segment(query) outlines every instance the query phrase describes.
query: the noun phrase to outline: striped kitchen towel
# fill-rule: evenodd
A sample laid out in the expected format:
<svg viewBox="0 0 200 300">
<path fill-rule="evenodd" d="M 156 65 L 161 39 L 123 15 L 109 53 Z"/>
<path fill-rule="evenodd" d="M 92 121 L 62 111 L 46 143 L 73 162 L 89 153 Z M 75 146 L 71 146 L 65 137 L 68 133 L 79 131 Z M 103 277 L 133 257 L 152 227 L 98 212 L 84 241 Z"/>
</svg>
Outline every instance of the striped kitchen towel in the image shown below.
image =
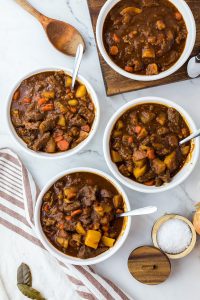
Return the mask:
<svg viewBox="0 0 200 300">
<path fill-rule="evenodd" d="M 39 193 L 39 190 L 31 175 L 17 155 L 9 149 L 0 149 L 0 224 L 18 234 L 39 247 L 43 247 L 42 245 L 35 235 L 33 221 L 33 217 L 35 202 Z M 97 300 L 128 300 L 133 298 L 129 296 L 112 282 L 97 275 L 90 266 L 77 266 L 68 264 L 66 265 L 59 261 L 60 266 L 63 270 L 72 284 L 74 285 L 77 292 L 82 299 Z"/>
</svg>

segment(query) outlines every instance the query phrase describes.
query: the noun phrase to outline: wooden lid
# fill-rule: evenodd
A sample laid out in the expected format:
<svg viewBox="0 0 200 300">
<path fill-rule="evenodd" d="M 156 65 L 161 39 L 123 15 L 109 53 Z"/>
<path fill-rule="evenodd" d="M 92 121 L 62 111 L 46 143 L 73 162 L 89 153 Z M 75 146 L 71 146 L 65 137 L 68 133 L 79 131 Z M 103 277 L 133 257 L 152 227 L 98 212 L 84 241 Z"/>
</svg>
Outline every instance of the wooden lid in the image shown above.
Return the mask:
<svg viewBox="0 0 200 300">
<path fill-rule="evenodd" d="M 128 261 L 128 267 L 131 274 L 135 279 L 142 283 L 150 285 L 154 285 L 159 284 L 163 282 L 167 279 L 170 274 L 171 270 L 171 265 L 169 260 L 166 254 L 159 249 L 151 246 L 142 246 L 133 250 L 130 255 Z"/>
</svg>

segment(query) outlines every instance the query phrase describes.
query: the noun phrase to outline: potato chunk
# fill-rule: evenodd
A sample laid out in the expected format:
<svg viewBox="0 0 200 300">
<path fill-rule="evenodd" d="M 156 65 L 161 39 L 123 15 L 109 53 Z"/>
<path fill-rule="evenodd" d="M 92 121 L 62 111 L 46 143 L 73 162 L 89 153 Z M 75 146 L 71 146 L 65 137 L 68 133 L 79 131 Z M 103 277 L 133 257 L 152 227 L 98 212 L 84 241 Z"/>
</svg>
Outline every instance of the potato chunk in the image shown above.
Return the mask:
<svg viewBox="0 0 200 300">
<path fill-rule="evenodd" d="M 157 75 L 158 73 L 158 68 L 157 64 L 153 63 L 154 64 L 149 64 L 146 69 L 146 75 Z"/>
<path fill-rule="evenodd" d="M 115 241 L 116 240 L 105 236 L 103 236 L 102 239 L 103 244 L 108 247 L 113 247 Z"/>
<path fill-rule="evenodd" d="M 78 222 L 76 226 L 76 229 L 77 233 L 81 234 L 82 235 L 86 235 L 86 232 L 81 223 L 82 222 Z"/>
<path fill-rule="evenodd" d="M 42 96 L 48 99 L 51 99 L 55 97 L 55 91 L 53 90 L 51 91 L 44 91 L 42 94 Z"/>
<path fill-rule="evenodd" d="M 101 233 L 98 231 L 92 230 L 88 230 L 86 236 L 85 241 L 85 245 L 92 248 L 97 249 L 99 241 L 100 241 L 101 237 Z"/>
<path fill-rule="evenodd" d="M 80 85 L 77 90 L 76 93 L 76 97 L 79 98 L 84 97 L 86 95 L 87 91 L 85 86 L 84 85 Z"/>
<path fill-rule="evenodd" d="M 48 142 L 47 141 L 46 150 L 48 153 L 54 153 L 56 149 L 56 144 L 53 138 L 50 138 Z"/>
<path fill-rule="evenodd" d="M 136 161 L 134 161 L 135 166 L 139 168 L 143 167 L 145 165 L 146 159 L 146 158 Z"/>
<path fill-rule="evenodd" d="M 57 243 L 61 245 L 59 246 L 61 246 L 66 249 L 68 248 L 69 241 L 66 239 L 61 237 L 57 237 L 56 240 Z"/>
<path fill-rule="evenodd" d="M 156 27 L 158 30 L 162 30 L 166 28 L 166 26 L 164 22 L 162 21 L 164 20 L 158 20 L 156 23 Z"/>
<path fill-rule="evenodd" d="M 145 164 L 144 166 L 140 168 L 141 167 L 138 167 L 134 168 L 133 172 L 133 176 L 134 175 L 136 179 L 144 175 L 147 169 L 147 165 Z"/>
<path fill-rule="evenodd" d="M 66 88 L 71 87 L 72 82 L 72 78 L 68 76 L 67 76 L 65 80 L 65 86 L 68 87 Z"/>
<path fill-rule="evenodd" d="M 113 204 L 115 208 L 118 208 L 122 206 L 123 202 L 122 196 L 120 195 L 115 195 L 113 198 Z"/>
<path fill-rule="evenodd" d="M 176 153 L 174 150 L 172 153 L 165 157 L 165 158 L 164 162 L 168 169 L 170 170 L 174 170 L 176 167 Z"/>
<path fill-rule="evenodd" d="M 120 155 L 117 151 L 111 150 L 111 155 L 112 161 L 116 163 L 117 162 L 121 162 L 122 160 L 121 156 Z"/>
<path fill-rule="evenodd" d="M 140 14 L 142 11 L 142 9 L 134 7 L 127 7 L 123 9 L 120 13 L 120 14 L 124 16 L 124 15 L 129 14 Z"/>
<path fill-rule="evenodd" d="M 59 125 L 63 127 L 66 125 L 66 120 L 64 116 L 65 115 L 61 115 L 60 114 L 59 119 L 57 123 Z"/>
<path fill-rule="evenodd" d="M 153 48 L 149 48 L 145 47 L 142 51 L 142 58 L 155 58 L 155 52 Z"/>
<path fill-rule="evenodd" d="M 76 188 L 72 187 L 66 187 L 68 188 L 64 188 L 64 195 L 68 198 L 66 199 L 71 199 L 75 197 L 76 197 L 77 193 L 77 192 Z"/>
<path fill-rule="evenodd" d="M 162 112 L 157 116 L 156 120 L 159 124 L 163 126 L 166 122 L 167 118 L 167 115 L 163 112 Z"/>
<path fill-rule="evenodd" d="M 181 147 L 181 152 L 184 156 L 188 155 L 188 154 L 190 150 L 190 146 L 185 146 Z"/>
</svg>

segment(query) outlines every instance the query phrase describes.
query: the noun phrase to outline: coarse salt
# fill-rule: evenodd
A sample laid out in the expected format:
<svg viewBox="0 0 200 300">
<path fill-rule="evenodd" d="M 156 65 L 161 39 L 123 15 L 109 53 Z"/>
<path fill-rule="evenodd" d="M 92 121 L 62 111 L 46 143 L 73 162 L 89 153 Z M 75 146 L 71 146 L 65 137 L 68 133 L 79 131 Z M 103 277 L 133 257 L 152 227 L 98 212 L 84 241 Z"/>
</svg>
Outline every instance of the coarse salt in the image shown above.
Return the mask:
<svg viewBox="0 0 200 300">
<path fill-rule="evenodd" d="M 177 254 L 183 252 L 190 245 L 192 237 L 192 233 L 190 228 L 187 223 L 181 220 L 177 219 L 170 219 L 161 225 L 158 231 L 157 236 L 157 241 L 160 248 L 165 252 L 171 254 Z"/>
</svg>

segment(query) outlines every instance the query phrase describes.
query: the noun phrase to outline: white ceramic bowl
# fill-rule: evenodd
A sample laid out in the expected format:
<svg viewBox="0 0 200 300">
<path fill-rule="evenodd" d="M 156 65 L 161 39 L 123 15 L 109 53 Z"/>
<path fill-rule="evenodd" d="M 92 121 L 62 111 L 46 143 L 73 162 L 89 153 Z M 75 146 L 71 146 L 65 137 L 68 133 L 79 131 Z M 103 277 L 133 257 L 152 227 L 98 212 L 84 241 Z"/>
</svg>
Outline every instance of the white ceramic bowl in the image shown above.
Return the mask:
<svg viewBox="0 0 200 300">
<path fill-rule="evenodd" d="M 96 37 L 98 46 L 102 56 L 110 67 L 118 73 L 126 77 L 134 80 L 143 81 L 149 81 L 161 79 L 166 77 L 177 71 L 188 59 L 193 49 L 195 43 L 196 37 L 196 26 L 195 22 L 194 17 L 187 3 L 183 0 L 168 0 L 173 4 L 174 4 L 181 13 L 185 21 L 187 27 L 188 33 L 185 48 L 181 56 L 177 62 L 171 67 L 167 70 L 156 75 L 140 75 L 127 72 L 121 68 L 116 65 L 109 56 L 104 46 L 103 39 L 103 28 L 106 17 L 111 9 L 121 0 L 107 0 L 102 8 L 98 17 L 96 28 Z"/>
<path fill-rule="evenodd" d="M 37 235 L 44 247 L 54 256 L 64 262 L 76 265 L 89 265 L 99 263 L 105 260 L 110 257 L 119 250 L 119 249 L 124 243 L 128 235 L 130 228 L 131 222 L 131 218 L 126 218 L 124 223 L 124 227 L 120 235 L 112 248 L 101 254 L 95 257 L 87 259 L 82 259 L 70 256 L 65 254 L 61 252 L 52 245 L 48 240 L 42 229 L 40 218 L 40 213 L 41 209 L 42 199 L 44 195 L 55 182 L 67 174 L 71 174 L 77 172 L 87 172 L 96 174 L 103 177 L 107 180 L 112 183 L 122 196 L 124 200 L 125 205 L 124 206 L 125 211 L 130 211 L 130 204 L 126 194 L 122 188 L 117 182 L 117 181 L 107 174 L 101 171 L 96 169 L 83 167 L 73 168 L 66 171 L 60 173 L 49 181 L 44 187 L 41 192 L 37 200 L 34 215 L 34 220 L 36 232 Z"/>
<path fill-rule="evenodd" d="M 119 171 L 115 163 L 113 163 L 110 154 L 110 149 L 109 145 L 110 137 L 112 130 L 116 122 L 126 111 L 135 106 L 146 103 L 157 103 L 162 104 L 169 107 L 172 107 L 178 111 L 182 116 L 190 129 L 191 133 L 197 130 L 196 126 L 194 122 L 190 116 L 182 107 L 171 101 L 163 98 L 157 97 L 145 97 L 136 99 L 129 102 L 118 110 L 112 117 L 108 123 L 104 134 L 103 143 L 103 147 L 105 159 L 109 168 L 115 177 L 122 183 L 131 189 L 141 192 L 148 193 L 155 193 L 165 191 L 171 189 L 175 187 L 184 181 L 190 174 L 194 168 L 197 162 L 199 155 L 199 139 L 194 139 L 193 141 L 192 150 L 185 164 L 179 172 L 175 175 L 170 183 L 166 183 L 159 187 L 151 186 L 146 186 L 130 179 L 122 175 Z"/>
<path fill-rule="evenodd" d="M 77 80 L 82 83 L 86 86 L 87 90 L 90 95 L 95 107 L 95 118 L 90 132 L 88 137 L 78 145 L 74 148 L 63 152 L 55 153 L 51 153 L 53 154 L 38 151 L 38 152 L 32 150 L 28 148 L 26 144 L 18 135 L 12 123 L 10 113 L 11 104 L 14 93 L 20 85 L 23 80 L 39 73 L 50 71 L 58 71 L 63 70 L 67 74 L 72 75 L 72 70 L 61 67 L 52 67 L 50 68 L 44 68 L 38 69 L 29 73 L 21 78 L 14 86 L 11 91 L 8 98 L 7 107 L 7 115 L 8 127 L 11 135 L 17 144 L 21 146 L 21 148 L 29 154 L 33 155 L 35 157 L 50 159 L 65 158 L 70 156 L 78 152 L 89 143 L 94 136 L 97 130 L 99 122 L 100 116 L 100 108 L 98 98 L 95 91 L 91 85 L 82 75 L 78 75 Z"/>
</svg>

